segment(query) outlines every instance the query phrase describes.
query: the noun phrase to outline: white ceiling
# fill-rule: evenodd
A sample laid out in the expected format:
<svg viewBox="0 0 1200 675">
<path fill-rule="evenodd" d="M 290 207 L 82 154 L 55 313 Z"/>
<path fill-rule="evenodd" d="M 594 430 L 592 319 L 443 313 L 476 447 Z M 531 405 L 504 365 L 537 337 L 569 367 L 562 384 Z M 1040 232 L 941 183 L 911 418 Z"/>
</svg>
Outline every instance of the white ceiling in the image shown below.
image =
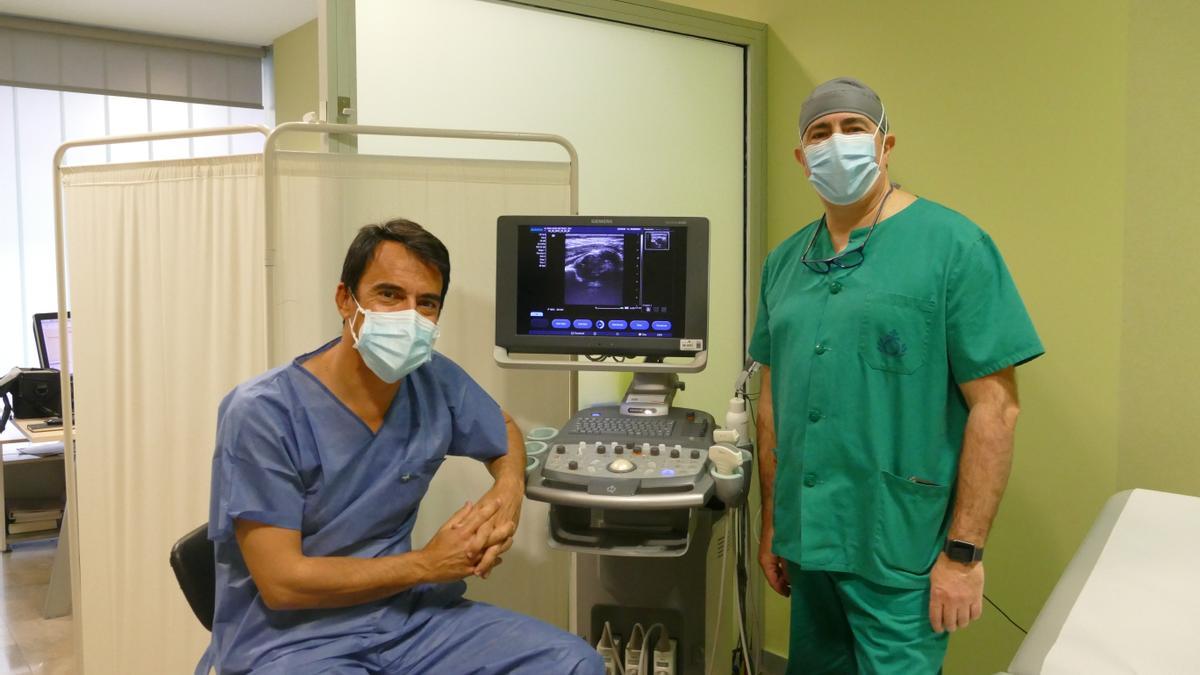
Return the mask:
<svg viewBox="0 0 1200 675">
<path fill-rule="evenodd" d="M 259 46 L 270 45 L 276 38 L 317 17 L 317 0 L 0 0 L 0 13 L 42 19 L 230 43 Z"/>
</svg>

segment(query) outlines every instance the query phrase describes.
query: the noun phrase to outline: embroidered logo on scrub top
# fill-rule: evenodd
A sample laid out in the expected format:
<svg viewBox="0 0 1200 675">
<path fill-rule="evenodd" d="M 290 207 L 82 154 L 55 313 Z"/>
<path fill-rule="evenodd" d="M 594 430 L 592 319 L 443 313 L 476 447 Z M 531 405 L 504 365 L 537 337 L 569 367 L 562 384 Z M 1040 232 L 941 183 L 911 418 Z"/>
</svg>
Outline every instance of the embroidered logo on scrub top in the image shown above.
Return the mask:
<svg viewBox="0 0 1200 675">
<path fill-rule="evenodd" d="M 878 350 L 886 356 L 899 358 L 904 356 L 907 351 L 907 346 L 902 340 L 897 330 L 891 330 L 886 334 L 881 336 L 877 344 Z"/>
</svg>

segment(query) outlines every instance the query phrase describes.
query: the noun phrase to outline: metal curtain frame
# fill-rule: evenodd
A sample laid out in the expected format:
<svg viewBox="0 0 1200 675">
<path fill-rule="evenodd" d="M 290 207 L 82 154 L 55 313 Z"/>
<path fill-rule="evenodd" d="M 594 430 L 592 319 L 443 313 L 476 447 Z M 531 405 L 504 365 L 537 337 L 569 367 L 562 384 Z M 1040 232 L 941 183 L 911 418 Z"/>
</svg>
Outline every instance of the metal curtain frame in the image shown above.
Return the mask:
<svg viewBox="0 0 1200 675">
<path fill-rule="evenodd" d="M 83 653 L 79 550 L 79 536 L 80 516 L 78 509 L 74 438 L 74 420 L 71 391 L 70 340 L 60 340 L 60 379 L 62 398 L 63 434 L 68 523 L 66 535 L 68 539 L 72 610 L 75 614 L 72 628 L 76 671 L 83 672 Z M 258 125 L 236 125 L 234 126 L 116 136 L 68 141 L 58 146 L 52 161 L 58 313 L 60 320 L 68 314 L 67 304 L 65 247 L 66 241 L 63 213 L 62 162 L 66 153 L 73 148 L 163 140 L 257 133 L 269 138 L 270 132 L 266 127 Z"/>
</svg>

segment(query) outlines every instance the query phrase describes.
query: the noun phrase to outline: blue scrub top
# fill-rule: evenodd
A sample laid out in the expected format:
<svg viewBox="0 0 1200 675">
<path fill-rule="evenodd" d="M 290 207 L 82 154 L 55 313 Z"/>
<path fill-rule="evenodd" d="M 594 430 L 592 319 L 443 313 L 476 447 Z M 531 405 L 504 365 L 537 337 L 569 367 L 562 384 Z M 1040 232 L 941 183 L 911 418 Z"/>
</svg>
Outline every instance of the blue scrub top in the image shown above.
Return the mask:
<svg viewBox="0 0 1200 675">
<path fill-rule="evenodd" d="M 219 673 L 243 673 L 299 649 L 326 655 L 357 652 L 400 631 L 408 615 L 403 594 L 348 608 L 289 611 L 272 611 L 262 601 L 234 537 L 234 519 L 241 518 L 301 532 L 305 556 L 379 557 L 411 551 L 411 533 L 420 502 L 446 454 L 488 459 L 507 453 L 507 431 L 499 405 L 454 362 L 440 354 L 404 378 L 377 434 L 300 364 L 333 346 L 338 340 L 236 387 L 221 403 L 212 473 L 209 537 L 215 544 L 217 594 L 210 655 Z"/>
</svg>

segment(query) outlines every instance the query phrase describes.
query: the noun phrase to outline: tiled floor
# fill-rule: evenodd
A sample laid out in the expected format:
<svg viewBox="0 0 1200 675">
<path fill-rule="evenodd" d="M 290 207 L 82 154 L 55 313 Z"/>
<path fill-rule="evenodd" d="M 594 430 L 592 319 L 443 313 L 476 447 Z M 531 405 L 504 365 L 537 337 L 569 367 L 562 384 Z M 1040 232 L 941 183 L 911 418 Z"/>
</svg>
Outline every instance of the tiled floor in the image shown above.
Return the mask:
<svg viewBox="0 0 1200 675">
<path fill-rule="evenodd" d="M 46 620 L 41 615 L 56 545 L 55 540 L 14 545 L 11 552 L 0 554 L 0 567 L 3 581 L 0 590 L 0 675 L 9 674 L 67 675 L 73 673 L 73 657 L 71 616 Z"/>
</svg>

